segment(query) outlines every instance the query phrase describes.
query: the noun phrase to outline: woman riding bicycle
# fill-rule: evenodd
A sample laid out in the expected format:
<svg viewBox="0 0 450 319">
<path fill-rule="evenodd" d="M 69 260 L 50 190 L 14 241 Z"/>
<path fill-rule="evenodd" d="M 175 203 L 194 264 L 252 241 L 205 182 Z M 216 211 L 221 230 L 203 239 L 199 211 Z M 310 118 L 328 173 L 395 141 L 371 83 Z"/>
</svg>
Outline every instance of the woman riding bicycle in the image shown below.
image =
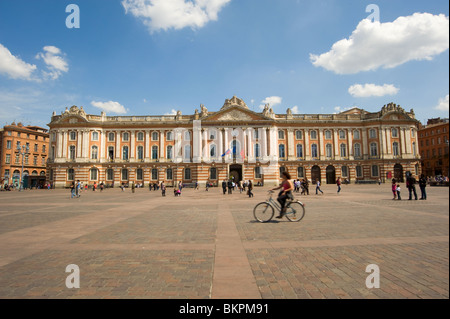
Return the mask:
<svg viewBox="0 0 450 319">
<path fill-rule="evenodd" d="M 293 199 L 292 191 L 294 190 L 294 186 L 291 180 L 290 181 L 291 177 L 288 172 L 283 172 L 282 175 L 282 182 L 280 186 L 272 189 L 273 190 L 277 190 L 282 188 L 278 196 L 277 201 L 280 203 L 281 207 L 280 215 L 275 218 L 282 218 L 286 211 L 285 205 L 288 198 L 289 199 Z"/>
</svg>

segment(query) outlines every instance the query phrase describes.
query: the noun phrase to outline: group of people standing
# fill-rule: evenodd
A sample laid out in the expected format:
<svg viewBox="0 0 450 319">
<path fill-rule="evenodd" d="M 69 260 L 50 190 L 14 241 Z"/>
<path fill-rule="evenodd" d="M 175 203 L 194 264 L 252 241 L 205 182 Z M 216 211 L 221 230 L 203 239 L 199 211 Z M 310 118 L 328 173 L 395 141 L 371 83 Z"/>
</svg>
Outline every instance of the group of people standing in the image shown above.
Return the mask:
<svg viewBox="0 0 450 319">
<path fill-rule="evenodd" d="M 222 185 L 223 194 L 225 195 L 226 193 L 231 194 L 237 186 L 241 194 L 243 192 L 247 191 L 246 195 L 247 194 L 250 198 L 254 196 L 253 191 L 252 193 L 253 188 L 253 184 L 251 180 L 247 181 L 240 181 L 237 183 L 233 182 L 230 178 L 230 180 L 223 180 Z"/>
<path fill-rule="evenodd" d="M 421 192 L 421 197 L 419 200 L 426 200 L 427 198 L 426 188 L 427 184 L 427 178 L 422 174 L 421 174 L 418 182 L 412 175 L 409 175 L 406 180 L 406 187 L 409 193 L 409 197 L 408 200 L 412 200 L 413 194 L 416 201 L 418 197 L 415 184 L 418 184 Z M 399 182 L 394 179 L 393 178 L 392 183 L 393 200 L 402 200 L 401 195 L 401 187 Z"/>
</svg>

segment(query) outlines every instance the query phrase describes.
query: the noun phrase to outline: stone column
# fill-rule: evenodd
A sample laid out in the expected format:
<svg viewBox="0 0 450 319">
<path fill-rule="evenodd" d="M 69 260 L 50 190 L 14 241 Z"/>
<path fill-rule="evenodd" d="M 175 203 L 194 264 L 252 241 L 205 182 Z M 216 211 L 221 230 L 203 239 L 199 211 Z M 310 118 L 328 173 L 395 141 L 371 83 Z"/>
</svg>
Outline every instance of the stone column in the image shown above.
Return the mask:
<svg viewBox="0 0 450 319">
<path fill-rule="evenodd" d="M 135 149 L 135 132 L 136 131 L 132 130 L 130 136 L 131 140 L 130 151 L 130 161 L 134 161 L 135 157 L 136 150 Z"/>
<path fill-rule="evenodd" d="M 294 135 L 294 130 L 291 128 L 290 127 L 287 131 L 288 136 L 287 139 L 288 143 L 287 148 L 287 157 L 289 161 L 294 161 L 296 158 L 295 150 Z"/>
<path fill-rule="evenodd" d="M 348 144 L 347 142 L 348 148 L 348 156 L 349 160 L 353 160 L 354 159 L 353 154 L 353 137 L 352 130 L 350 129 L 347 130 L 347 134 Z M 349 171 L 348 174 L 350 175 Z"/>
<path fill-rule="evenodd" d="M 115 157 L 117 160 L 121 158 L 121 152 L 120 145 L 121 133 L 122 132 L 118 131 L 116 133 L 116 138 Z"/>
<path fill-rule="evenodd" d="M 326 156 L 325 148 L 325 144 L 324 133 L 323 129 L 319 129 L 319 144 L 318 151 L 319 159 L 321 160 L 325 160 L 325 154 Z"/>
<path fill-rule="evenodd" d="M 334 155 L 336 160 L 340 160 L 340 148 L 338 136 L 338 130 L 334 129 L 333 131 L 333 135 L 334 141 L 333 139 L 334 147 Z"/>
<path fill-rule="evenodd" d="M 311 160 L 311 147 L 309 137 L 309 130 L 305 129 L 304 132 L 304 150 L 305 160 L 307 161 Z"/>
<path fill-rule="evenodd" d="M 78 131 L 77 134 L 77 142 L 76 157 L 77 159 L 81 159 L 82 157 L 82 143 L 83 135 L 82 131 Z"/>
<path fill-rule="evenodd" d="M 102 130 L 100 132 L 99 131 L 101 144 L 100 149 L 100 159 L 102 163 L 105 159 L 106 149 L 106 133 Z"/>
<path fill-rule="evenodd" d="M 160 155 L 160 162 L 165 162 L 165 130 L 160 130 Z"/>
<path fill-rule="evenodd" d="M 147 131 L 145 131 L 145 152 L 144 159 L 145 157 L 145 162 L 149 162 L 150 160 L 150 133 L 147 129 Z"/>
<path fill-rule="evenodd" d="M 406 146 L 405 135 L 404 128 L 399 128 L 400 132 L 400 138 L 401 152 L 401 156 L 403 156 L 406 152 Z"/>
<path fill-rule="evenodd" d="M 369 154 L 368 151 L 368 144 L 367 129 L 363 128 L 365 129 L 362 129 L 362 144 L 363 158 L 366 159 L 367 159 Z"/>
</svg>

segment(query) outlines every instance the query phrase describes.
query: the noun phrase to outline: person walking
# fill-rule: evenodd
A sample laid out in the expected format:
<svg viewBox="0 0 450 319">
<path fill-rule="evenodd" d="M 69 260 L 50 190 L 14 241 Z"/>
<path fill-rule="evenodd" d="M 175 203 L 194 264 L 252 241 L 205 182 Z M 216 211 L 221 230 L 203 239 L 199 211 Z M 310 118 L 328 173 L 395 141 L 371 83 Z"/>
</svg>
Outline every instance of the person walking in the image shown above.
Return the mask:
<svg viewBox="0 0 450 319">
<path fill-rule="evenodd" d="M 222 185 L 223 193 L 225 196 L 227 188 L 227 184 L 226 180 L 223 180 Z"/>
<path fill-rule="evenodd" d="M 136 183 L 132 182 L 131 189 L 132 189 L 132 193 L 135 193 L 135 184 Z"/>
<path fill-rule="evenodd" d="M 338 187 L 337 192 L 338 196 L 341 190 L 341 182 L 340 177 L 338 177 L 336 183 L 337 187 Z"/>
<path fill-rule="evenodd" d="M 309 196 L 309 182 L 307 178 L 303 179 L 303 186 L 307 196 L 308 194 Z"/>
<path fill-rule="evenodd" d="M 233 183 L 231 179 L 230 179 L 227 184 L 228 188 L 228 194 L 232 194 Z"/>
<path fill-rule="evenodd" d="M 317 179 L 316 182 L 316 196 L 318 193 L 319 190 L 323 195 L 323 192 L 320 188 L 320 186 L 321 184 L 319 179 Z"/>
<path fill-rule="evenodd" d="M 75 192 L 76 187 L 74 182 L 72 182 L 70 189 L 71 187 L 71 199 L 76 196 Z"/>
<path fill-rule="evenodd" d="M 414 194 L 415 200 L 418 200 L 418 198 L 415 185 L 417 181 L 416 180 L 412 175 L 409 175 L 407 179 L 406 185 L 408 189 L 409 193 L 409 199 L 407 200 L 412 200 L 412 194 Z"/>
<path fill-rule="evenodd" d="M 75 194 L 77 198 L 81 196 L 81 192 L 82 188 L 81 185 L 80 180 L 77 180 L 76 189 Z"/>
<path fill-rule="evenodd" d="M 164 181 L 162 181 L 161 184 L 161 188 L 162 196 L 165 197 L 166 195 L 166 187 Z"/>
<path fill-rule="evenodd" d="M 427 180 L 423 173 L 420 177 L 419 180 L 419 185 L 421 193 L 421 197 L 420 200 L 425 200 L 427 199 L 426 188 L 427 184 Z"/>
<path fill-rule="evenodd" d="M 250 198 L 254 196 L 253 192 L 252 194 L 253 186 L 252 182 L 250 179 L 248 185 L 248 189 L 247 193 L 249 197 Z"/>
</svg>

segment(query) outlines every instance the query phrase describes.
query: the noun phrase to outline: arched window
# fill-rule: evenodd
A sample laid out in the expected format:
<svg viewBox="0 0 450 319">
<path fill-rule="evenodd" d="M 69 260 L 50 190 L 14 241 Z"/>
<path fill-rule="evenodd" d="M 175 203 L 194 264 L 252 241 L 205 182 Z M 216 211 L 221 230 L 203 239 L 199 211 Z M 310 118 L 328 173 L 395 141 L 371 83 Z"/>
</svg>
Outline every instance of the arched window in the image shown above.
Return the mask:
<svg viewBox="0 0 450 319">
<path fill-rule="evenodd" d="M 340 146 L 340 151 L 341 157 L 346 157 L 347 155 L 346 149 L 347 150 L 346 144 L 342 143 Z"/>
<path fill-rule="evenodd" d="M 75 160 L 76 156 L 76 149 L 74 145 L 71 145 L 69 149 L 69 156 L 71 160 Z"/>
<path fill-rule="evenodd" d="M 285 146 L 284 144 L 280 144 L 279 147 L 279 157 L 281 158 L 285 158 Z"/>
<path fill-rule="evenodd" d="M 152 146 L 152 160 L 157 160 L 158 158 L 158 146 Z"/>
<path fill-rule="evenodd" d="M 332 156 L 332 146 L 331 144 L 327 144 L 326 147 L 326 157 L 331 158 Z"/>
<path fill-rule="evenodd" d="M 392 136 L 393 138 L 397 138 L 398 136 L 398 130 L 396 128 L 392 128 L 391 133 L 392 131 Z"/>
<path fill-rule="evenodd" d="M 184 159 L 190 161 L 191 157 L 191 146 L 189 145 L 185 145 L 184 150 Z"/>
<path fill-rule="evenodd" d="M 143 160 L 144 158 L 144 147 L 142 146 L 138 146 L 137 149 L 137 156 L 138 160 Z"/>
<path fill-rule="evenodd" d="M 393 145 L 393 155 L 395 156 L 399 156 L 399 144 L 396 142 L 394 142 Z"/>
<path fill-rule="evenodd" d="M 167 150 L 166 154 L 168 155 L 166 155 L 168 160 L 172 160 L 173 158 L 173 146 L 167 146 Z"/>
<path fill-rule="evenodd" d="M 318 157 L 318 153 L 317 144 L 312 144 L 311 147 L 311 155 L 313 158 L 317 158 Z"/>
<path fill-rule="evenodd" d="M 356 158 L 361 157 L 361 145 L 359 143 L 355 143 L 357 144 L 354 144 L 354 155 Z"/>
<path fill-rule="evenodd" d="M 128 160 L 129 156 L 129 151 L 128 146 L 124 146 L 123 149 L 122 155 L 123 155 L 122 159 L 124 160 Z"/>
<path fill-rule="evenodd" d="M 211 158 L 216 158 L 217 156 L 216 147 L 217 146 L 213 144 L 211 145 L 210 146 L 210 154 L 209 154 Z"/>
<path fill-rule="evenodd" d="M 254 147 L 255 155 L 256 158 L 259 158 L 261 156 L 260 151 L 260 144 L 256 143 Z"/>
<path fill-rule="evenodd" d="M 303 158 L 303 145 L 301 144 L 297 144 L 296 148 L 297 158 Z"/>
<path fill-rule="evenodd" d="M 98 159 L 98 147 L 96 146 L 92 146 L 91 151 L 91 159 L 96 160 Z"/>
<path fill-rule="evenodd" d="M 378 156 L 378 151 L 377 144 L 375 143 L 371 143 L 370 146 L 370 152 L 371 156 L 375 157 Z"/>
</svg>

